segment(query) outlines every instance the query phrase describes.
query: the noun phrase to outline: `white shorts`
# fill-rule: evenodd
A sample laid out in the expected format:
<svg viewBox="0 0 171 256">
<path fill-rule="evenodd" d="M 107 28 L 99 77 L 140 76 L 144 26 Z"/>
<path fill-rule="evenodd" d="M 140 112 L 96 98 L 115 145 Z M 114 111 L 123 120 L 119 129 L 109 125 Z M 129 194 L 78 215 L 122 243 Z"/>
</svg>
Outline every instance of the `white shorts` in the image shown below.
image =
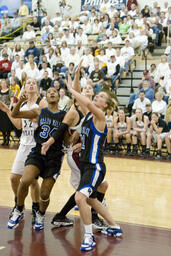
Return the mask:
<svg viewBox="0 0 171 256">
<path fill-rule="evenodd" d="M 157 133 L 153 131 L 152 136 L 155 143 L 157 142 Z M 166 131 L 165 133 L 162 133 L 158 135 L 161 137 L 162 141 L 163 142 L 167 133 Z"/>
<path fill-rule="evenodd" d="M 68 151 L 67 156 L 67 161 L 69 166 L 71 170 L 70 182 L 73 187 L 77 190 L 78 187 L 80 183 L 80 170 L 77 165 L 74 159 L 73 158 L 73 154 L 72 156 L 73 152 L 72 151 Z"/>
<path fill-rule="evenodd" d="M 34 146 L 35 145 L 24 145 L 20 144 L 20 145 L 17 152 L 12 168 L 11 173 L 20 175 L 22 176 L 24 172 L 25 162 L 26 159 L 31 150 Z"/>
</svg>

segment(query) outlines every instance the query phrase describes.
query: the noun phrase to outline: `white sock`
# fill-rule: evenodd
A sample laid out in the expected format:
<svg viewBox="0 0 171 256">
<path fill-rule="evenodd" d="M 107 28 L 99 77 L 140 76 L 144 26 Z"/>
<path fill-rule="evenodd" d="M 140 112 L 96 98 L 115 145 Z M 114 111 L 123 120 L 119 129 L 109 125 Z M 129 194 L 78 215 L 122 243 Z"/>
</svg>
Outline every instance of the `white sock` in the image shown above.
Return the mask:
<svg viewBox="0 0 171 256">
<path fill-rule="evenodd" d="M 86 235 L 87 234 L 93 235 L 91 234 L 93 234 L 92 229 L 92 224 L 88 224 L 90 225 L 84 225 Z"/>
</svg>

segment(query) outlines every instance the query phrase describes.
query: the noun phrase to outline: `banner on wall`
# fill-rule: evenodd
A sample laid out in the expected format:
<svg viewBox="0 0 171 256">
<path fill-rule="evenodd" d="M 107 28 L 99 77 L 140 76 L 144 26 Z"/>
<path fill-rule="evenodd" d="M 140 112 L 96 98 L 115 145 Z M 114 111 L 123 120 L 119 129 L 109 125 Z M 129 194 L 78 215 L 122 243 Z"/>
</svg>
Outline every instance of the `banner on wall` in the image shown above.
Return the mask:
<svg viewBox="0 0 171 256">
<path fill-rule="evenodd" d="M 19 9 L 21 4 L 21 0 L 0 0 L 0 17 L 2 17 L 6 12 L 9 16 L 13 16 L 14 12 L 15 12 Z M 29 10 L 33 9 L 32 8 L 32 0 L 23 0 L 24 4 L 28 6 Z"/>
<path fill-rule="evenodd" d="M 83 6 L 86 5 L 88 5 L 89 9 L 93 8 L 91 7 L 96 7 L 97 11 L 100 7 L 100 5 L 105 1 L 101 0 L 81 0 L 81 10 L 83 10 Z M 110 4 L 115 6 L 116 9 L 121 9 L 121 8 L 124 4 L 126 7 L 126 0 L 109 0 L 109 2 Z"/>
</svg>

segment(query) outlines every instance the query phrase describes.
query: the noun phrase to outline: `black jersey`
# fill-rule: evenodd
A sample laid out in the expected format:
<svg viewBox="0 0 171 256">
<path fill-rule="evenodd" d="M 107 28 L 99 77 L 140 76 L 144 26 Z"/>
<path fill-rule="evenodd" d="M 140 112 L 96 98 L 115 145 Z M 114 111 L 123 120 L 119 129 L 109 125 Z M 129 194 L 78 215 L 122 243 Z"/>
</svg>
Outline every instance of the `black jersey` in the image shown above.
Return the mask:
<svg viewBox="0 0 171 256">
<path fill-rule="evenodd" d="M 102 163 L 103 161 L 103 149 L 106 138 L 107 132 L 107 124 L 105 127 L 105 131 L 103 132 L 98 131 L 95 127 L 93 121 L 93 117 L 89 118 L 91 114 L 92 113 L 88 113 L 83 122 L 81 129 L 81 135 L 80 133 L 81 141 L 81 152 L 80 161 L 84 162 L 93 163 L 91 164 Z"/>
<path fill-rule="evenodd" d="M 36 130 L 35 131 L 34 136 L 36 143 L 36 147 L 41 148 L 41 144 L 47 141 L 53 133 L 54 132 L 58 129 L 63 120 L 66 113 L 65 111 L 60 111 L 55 113 L 51 112 L 48 108 L 43 108 L 45 109 L 42 109 L 39 117 L 38 126 Z M 53 145 L 49 148 L 48 153 L 52 152 L 61 151 L 62 149 L 62 145 L 64 137 L 64 133 L 57 141 L 55 141 Z"/>
</svg>

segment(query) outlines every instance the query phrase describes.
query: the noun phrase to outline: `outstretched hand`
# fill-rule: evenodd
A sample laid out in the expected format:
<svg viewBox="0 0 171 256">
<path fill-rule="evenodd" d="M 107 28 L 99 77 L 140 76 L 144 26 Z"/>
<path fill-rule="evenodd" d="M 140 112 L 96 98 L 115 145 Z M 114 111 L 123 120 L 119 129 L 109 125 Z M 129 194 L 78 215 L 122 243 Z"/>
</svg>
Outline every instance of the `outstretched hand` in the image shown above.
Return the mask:
<svg viewBox="0 0 171 256">
<path fill-rule="evenodd" d="M 19 102 L 22 103 L 28 100 L 28 96 L 27 98 L 26 94 L 25 94 L 21 95 L 21 97 L 19 98 Z"/>
<path fill-rule="evenodd" d="M 76 69 L 75 73 L 79 73 L 83 62 L 83 58 L 78 65 Z"/>
<path fill-rule="evenodd" d="M 67 86 L 68 90 L 71 92 L 73 88 L 72 87 L 72 80 L 70 75 L 68 73 L 68 77 Z"/>
</svg>

